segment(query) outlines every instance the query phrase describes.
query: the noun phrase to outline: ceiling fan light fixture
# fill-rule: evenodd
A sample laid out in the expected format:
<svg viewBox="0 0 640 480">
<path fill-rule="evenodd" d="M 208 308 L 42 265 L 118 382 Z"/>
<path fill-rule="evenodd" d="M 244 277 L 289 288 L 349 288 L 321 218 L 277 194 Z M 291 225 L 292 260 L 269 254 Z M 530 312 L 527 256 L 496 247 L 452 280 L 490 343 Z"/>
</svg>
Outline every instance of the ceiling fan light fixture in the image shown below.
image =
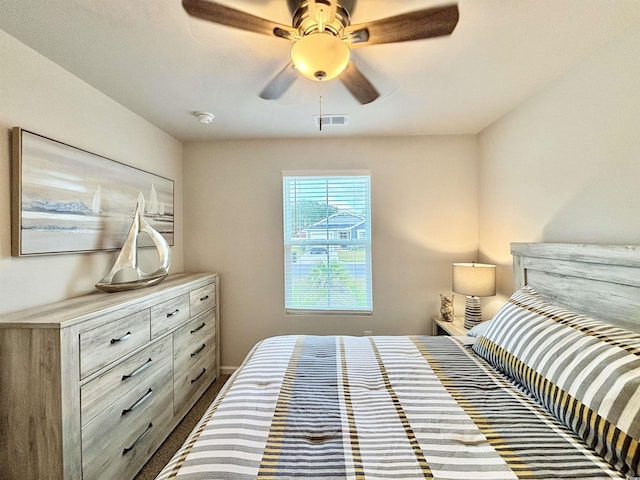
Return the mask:
<svg viewBox="0 0 640 480">
<path fill-rule="evenodd" d="M 305 36 L 293 44 L 291 51 L 291 59 L 297 71 L 307 78 L 317 81 L 324 81 L 332 79 L 336 77 L 345 70 L 350 60 L 350 48 L 339 38 L 330 33 L 322 32 L 317 32 Z"/>
</svg>

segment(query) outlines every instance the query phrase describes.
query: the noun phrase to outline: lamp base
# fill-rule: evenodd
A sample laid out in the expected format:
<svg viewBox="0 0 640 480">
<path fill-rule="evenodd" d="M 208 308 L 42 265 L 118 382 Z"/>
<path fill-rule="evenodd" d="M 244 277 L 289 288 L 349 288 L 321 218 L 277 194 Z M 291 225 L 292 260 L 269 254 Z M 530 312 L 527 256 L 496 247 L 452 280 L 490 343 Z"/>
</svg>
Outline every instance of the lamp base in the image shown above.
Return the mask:
<svg viewBox="0 0 640 480">
<path fill-rule="evenodd" d="M 466 329 L 470 329 L 475 326 L 482 322 L 482 318 L 481 309 L 480 298 L 476 296 L 467 296 L 466 299 L 465 307 L 464 326 Z"/>
</svg>

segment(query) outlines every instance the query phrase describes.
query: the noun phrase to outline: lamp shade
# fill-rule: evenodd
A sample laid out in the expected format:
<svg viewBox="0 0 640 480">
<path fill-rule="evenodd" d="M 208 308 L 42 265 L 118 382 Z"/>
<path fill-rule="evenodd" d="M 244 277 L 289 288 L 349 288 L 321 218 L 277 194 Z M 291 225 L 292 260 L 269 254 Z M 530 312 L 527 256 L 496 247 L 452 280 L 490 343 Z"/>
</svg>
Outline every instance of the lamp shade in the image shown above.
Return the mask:
<svg viewBox="0 0 640 480">
<path fill-rule="evenodd" d="M 317 32 L 305 36 L 296 42 L 291 49 L 291 59 L 297 70 L 304 76 L 312 80 L 321 81 L 329 80 L 336 77 L 345 70 L 350 60 L 350 48 L 339 38 L 329 33 Z"/>
<path fill-rule="evenodd" d="M 496 269 L 495 265 L 475 263 L 453 263 L 453 275 L 452 288 L 454 292 L 464 295 L 481 297 L 492 296 L 496 294 L 496 290 L 495 273 Z"/>
</svg>

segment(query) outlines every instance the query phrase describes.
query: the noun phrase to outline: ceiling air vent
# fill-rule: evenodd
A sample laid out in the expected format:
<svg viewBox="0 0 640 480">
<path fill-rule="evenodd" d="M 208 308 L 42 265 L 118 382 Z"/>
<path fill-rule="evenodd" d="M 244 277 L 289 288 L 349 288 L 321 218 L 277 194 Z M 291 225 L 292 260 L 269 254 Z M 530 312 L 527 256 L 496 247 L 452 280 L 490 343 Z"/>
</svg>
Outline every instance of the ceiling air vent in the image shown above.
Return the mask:
<svg viewBox="0 0 640 480">
<path fill-rule="evenodd" d="M 313 117 L 315 126 L 318 127 L 320 126 L 320 119 L 322 116 L 322 126 L 343 126 L 347 124 L 348 120 L 348 115 L 344 114 L 328 114 L 320 116 L 321 115 L 314 115 Z"/>
</svg>

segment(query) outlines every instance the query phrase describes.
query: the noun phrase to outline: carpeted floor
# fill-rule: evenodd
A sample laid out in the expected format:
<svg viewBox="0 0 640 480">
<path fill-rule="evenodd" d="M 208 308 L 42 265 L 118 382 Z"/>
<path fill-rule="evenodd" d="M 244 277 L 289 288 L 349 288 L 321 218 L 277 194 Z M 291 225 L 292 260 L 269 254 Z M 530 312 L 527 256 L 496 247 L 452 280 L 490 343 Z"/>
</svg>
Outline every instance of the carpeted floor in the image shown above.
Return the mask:
<svg viewBox="0 0 640 480">
<path fill-rule="evenodd" d="M 150 459 L 137 475 L 134 480 L 153 480 L 159 474 L 163 467 L 167 464 L 174 454 L 182 445 L 188 436 L 229 377 L 229 375 L 221 375 L 205 392 L 194 406 Z"/>
</svg>

